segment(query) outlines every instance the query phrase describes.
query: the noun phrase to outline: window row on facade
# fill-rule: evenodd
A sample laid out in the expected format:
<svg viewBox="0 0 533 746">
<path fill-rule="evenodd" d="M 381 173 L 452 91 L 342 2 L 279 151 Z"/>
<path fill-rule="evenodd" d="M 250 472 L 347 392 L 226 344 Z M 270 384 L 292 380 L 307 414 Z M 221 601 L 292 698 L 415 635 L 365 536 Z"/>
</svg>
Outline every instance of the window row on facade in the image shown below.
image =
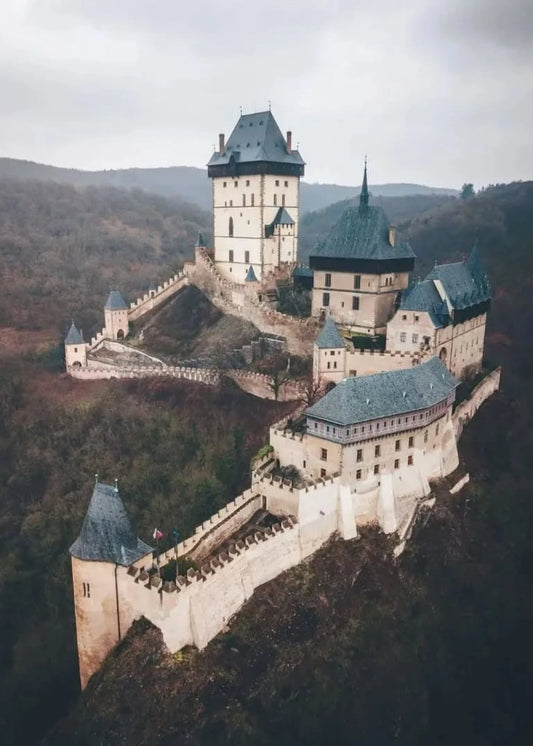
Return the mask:
<svg viewBox="0 0 533 746">
<path fill-rule="evenodd" d="M 243 260 L 244 264 L 249 265 L 250 263 L 250 250 L 246 250 L 242 253 L 244 253 L 244 258 Z M 228 252 L 228 261 L 231 263 L 235 262 L 235 252 L 232 248 Z"/>
<path fill-rule="evenodd" d="M 322 299 L 322 307 L 329 307 L 330 303 L 330 293 L 324 292 Z M 360 300 L 359 296 L 352 296 L 352 310 L 359 310 L 360 306 Z"/>
<path fill-rule="evenodd" d="M 232 183 L 234 184 L 234 188 L 238 188 L 239 184 L 239 180 L 236 180 Z M 245 182 L 245 186 L 248 187 L 250 186 L 250 180 L 246 178 Z M 290 185 L 289 184 L 288 180 L 284 180 L 284 187 L 288 187 Z M 278 187 L 280 186 L 280 180 L 275 180 L 275 186 Z M 223 188 L 227 188 L 228 184 L 228 182 L 227 181 L 223 181 Z"/>
</svg>

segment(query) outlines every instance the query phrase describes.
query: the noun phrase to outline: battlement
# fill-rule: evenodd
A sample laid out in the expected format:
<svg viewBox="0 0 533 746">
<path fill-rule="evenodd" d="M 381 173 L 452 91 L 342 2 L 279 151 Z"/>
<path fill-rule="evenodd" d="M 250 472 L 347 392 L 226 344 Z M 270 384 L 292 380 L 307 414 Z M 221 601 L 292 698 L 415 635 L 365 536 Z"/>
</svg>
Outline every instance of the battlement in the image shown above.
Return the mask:
<svg viewBox="0 0 533 746">
<path fill-rule="evenodd" d="M 280 535 L 293 530 L 298 526 L 295 517 L 289 516 L 278 523 L 262 531 L 257 531 L 243 539 L 231 543 L 226 550 L 217 554 L 201 565 L 199 570 L 189 569 L 185 576 L 178 576 L 175 581 L 163 581 L 157 573 L 150 574 L 144 568 L 140 569 L 134 566 L 130 566 L 127 571 L 127 576 L 137 583 L 141 583 L 148 590 L 156 589 L 161 593 L 179 593 L 190 588 L 196 584 L 200 584 L 224 571 L 225 567 L 241 556 L 246 554 L 250 550 L 274 539 Z"/>
<path fill-rule="evenodd" d="M 189 284 L 188 276 L 183 271 L 176 274 L 157 287 L 155 290 L 149 291 L 130 304 L 128 311 L 128 317 L 130 321 L 135 321 L 149 311 L 155 308 L 180 290 L 184 286 Z"/>
<path fill-rule="evenodd" d="M 177 367 L 154 365 L 136 365 L 125 367 L 120 367 L 109 364 L 101 364 L 82 367 L 70 366 L 67 371 L 72 377 L 82 380 L 115 379 L 121 379 L 151 377 L 166 377 L 179 378 L 196 381 L 211 385 L 219 383 L 219 372 L 212 369 L 201 369 L 175 366 Z"/>
</svg>

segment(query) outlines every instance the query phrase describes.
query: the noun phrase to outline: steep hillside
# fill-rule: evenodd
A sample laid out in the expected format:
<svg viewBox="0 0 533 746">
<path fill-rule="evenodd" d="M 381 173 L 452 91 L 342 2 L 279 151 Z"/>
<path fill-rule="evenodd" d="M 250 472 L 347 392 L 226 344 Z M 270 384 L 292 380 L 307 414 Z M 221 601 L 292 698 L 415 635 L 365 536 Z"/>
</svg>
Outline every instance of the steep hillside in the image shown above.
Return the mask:
<svg viewBox="0 0 533 746">
<path fill-rule="evenodd" d="M 168 198 L 178 198 L 205 210 L 210 210 L 212 206 L 212 192 L 206 169 L 181 166 L 157 168 L 137 168 L 97 171 L 87 171 L 63 168 L 10 158 L 0 158 L 0 178 L 34 179 L 78 186 L 104 186 L 129 189 L 133 188 L 155 193 Z M 349 198 L 359 192 L 359 187 L 343 186 L 302 182 L 301 191 L 301 208 L 303 212 L 317 210 L 340 200 Z M 456 194 L 456 190 L 429 187 L 416 184 L 385 184 L 370 186 L 374 195 L 393 196 L 443 194 Z"/>
<path fill-rule="evenodd" d="M 127 191 L 111 188 L 76 188 L 66 185 L 34 181 L 0 180 L 0 280 L 2 287 L 0 298 L 0 327 L 46 329 L 62 334 L 70 318 L 75 317 L 87 335 L 101 328 L 103 304 L 110 286 L 120 288 L 129 299 L 134 299 L 152 282 L 167 278 L 171 271 L 181 267 L 184 260 L 191 257 L 199 229 L 209 237 L 211 220 L 208 215 L 175 199 L 171 200 L 139 191 Z"/>
<path fill-rule="evenodd" d="M 337 744 L 421 744 L 485 746 L 504 743 L 528 744 L 533 655 L 529 640 L 533 614 L 533 516 L 530 497 L 533 418 L 533 349 L 527 341 L 533 318 L 530 300 L 533 265 L 529 223 L 533 208 L 533 183 L 492 188 L 475 199 L 406 226 L 423 268 L 468 252 L 476 233 L 495 291 L 494 309 L 489 324 L 487 357 L 504 363 L 503 391 L 484 406 L 463 437 L 460 452 L 474 479 L 461 495 L 452 498 L 442 490 L 434 512 L 422 516 L 413 540 L 398 563 L 392 563 L 386 538 L 369 532 L 358 542 L 332 544 L 312 560 L 260 589 L 224 635 L 199 654 L 191 650 L 173 658 L 163 649 L 158 631 L 140 624 L 111 657 L 71 714 L 50 736 L 48 744 L 245 744 L 330 744 L 333 735 Z"/>
<path fill-rule="evenodd" d="M 287 406 L 257 399 L 231 386 L 219 389 L 189 382 L 154 380 L 122 382 L 76 382 L 63 375 L 46 373 L 34 355 L 18 360 L 0 355 L 0 658 L 0 739 L 3 746 L 35 743 L 78 693 L 78 677 L 68 548 L 79 531 L 92 489 L 93 474 L 98 471 L 103 482 L 118 477 L 128 510 L 137 522 L 139 535 L 149 542 L 155 525 L 164 532 L 164 542 L 171 543 L 170 533 L 175 527 L 184 536 L 248 485 L 250 458 L 263 443 L 270 423 L 287 412 Z"/>
</svg>

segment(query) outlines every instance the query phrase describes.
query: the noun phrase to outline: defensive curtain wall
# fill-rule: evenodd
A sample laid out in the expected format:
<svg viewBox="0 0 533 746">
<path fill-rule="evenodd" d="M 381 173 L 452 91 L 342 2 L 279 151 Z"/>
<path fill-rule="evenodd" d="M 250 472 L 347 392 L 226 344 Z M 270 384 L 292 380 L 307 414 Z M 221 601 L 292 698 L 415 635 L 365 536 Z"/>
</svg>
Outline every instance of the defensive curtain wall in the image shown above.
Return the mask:
<svg viewBox="0 0 533 746">
<path fill-rule="evenodd" d="M 464 427 L 474 416 L 482 404 L 487 399 L 500 388 L 501 371 L 501 367 L 498 367 L 479 382 L 466 399 L 457 406 L 453 415 L 453 422 L 456 438 L 459 439 L 462 433 Z"/>
</svg>

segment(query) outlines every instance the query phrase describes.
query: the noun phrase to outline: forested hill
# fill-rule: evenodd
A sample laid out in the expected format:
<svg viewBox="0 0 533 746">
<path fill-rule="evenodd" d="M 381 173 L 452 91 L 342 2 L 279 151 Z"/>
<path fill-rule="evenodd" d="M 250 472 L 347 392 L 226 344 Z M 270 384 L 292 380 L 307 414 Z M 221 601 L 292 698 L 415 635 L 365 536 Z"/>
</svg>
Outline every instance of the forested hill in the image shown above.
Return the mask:
<svg viewBox="0 0 533 746">
<path fill-rule="evenodd" d="M 310 563 L 299 566 L 259 590 L 223 634 L 202 653 L 187 651 L 181 656 L 169 656 L 156 629 L 140 623 L 111 656 L 80 699 L 70 717 L 50 734 L 49 746 L 134 743 L 139 746 L 240 744 L 325 746 L 333 741 L 340 746 L 385 744 L 412 745 L 527 746 L 531 743 L 530 704 L 533 697 L 533 649 L 529 641 L 533 622 L 533 507 L 531 502 L 533 410 L 533 348 L 528 339 L 533 322 L 533 242 L 530 225 L 533 208 L 533 182 L 493 188 L 471 200 L 406 226 L 419 258 L 417 268 L 421 275 L 434 262 L 461 258 L 477 238 L 493 287 L 494 300 L 489 322 L 487 357 L 503 364 L 502 391 L 485 404 L 462 438 L 460 450 L 472 479 L 460 494 L 452 497 L 443 488 L 433 512 L 423 514 L 405 554 L 395 564 L 386 538 L 367 531 L 359 541 L 324 547 Z"/>
<path fill-rule="evenodd" d="M 210 210 L 212 203 L 212 188 L 205 169 L 181 166 L 154 168 L 136 168 L 96 171 L 63 168 L 22 160 L 7 158 L 0 158 L 0 178 L 34 179 L 78 186 L 109 186 L 128 189 L 136 188 L 171 198 L 179 198 L 206 210 Z M 360 192 L 360 186 L 356 187 L 302 182 L 300 195 L 302 212 L 317 210 L 342 199 L 346 199 Z M 371 185 L 371 190 L 375 195 L 386 196 L 393 196 L 441 194 L 457 194 L 456 190 L 403 183 L 391 184 Z"/>
<path fill-rule="evenodd" d="M 90 187 L 78 188 L 63 184 L 5 179 L 0 181 L 0 280 L 2 287 L 0 298 L 0 327 L 43 329 L 61 333 L 73 316 L 88 335 L 101 327 L 103 303 L 111 286 L 121 289 L 129 300 L 135 299 L 151 282 L 167 278 L 171 271 L 181 267 L 184 260 L 192 258 L 194 244 L 200 230 L 209 240 L 211 229 L 211 218 L 208 214 L 177 199 L 170 199 L 136 190 L 127 191 L 110 187 Z"/>
</svg>

